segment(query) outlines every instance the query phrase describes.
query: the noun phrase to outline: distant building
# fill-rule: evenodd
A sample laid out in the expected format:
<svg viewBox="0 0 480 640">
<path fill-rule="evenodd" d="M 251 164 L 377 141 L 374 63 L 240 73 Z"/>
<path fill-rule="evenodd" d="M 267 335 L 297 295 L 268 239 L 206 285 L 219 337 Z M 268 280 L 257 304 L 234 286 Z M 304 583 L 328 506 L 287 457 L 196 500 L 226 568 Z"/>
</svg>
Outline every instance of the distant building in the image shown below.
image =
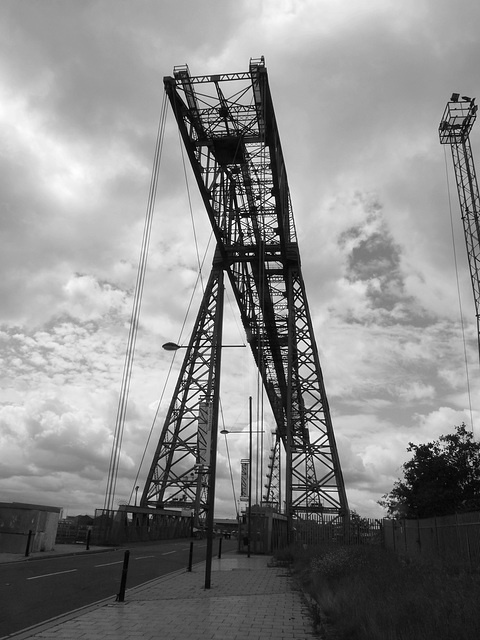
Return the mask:
<svg viewBox="0 0 480 640">
<path fill-rule="evenodd" d="M 56 542 L 60 544 L 70 544 L 85 543 L 87 539 L 87 532 L 93 527 L 94 518 L 88 515 L 78 515 L 76 516 L 69 516 L 59 521 Z"/>
</svg>

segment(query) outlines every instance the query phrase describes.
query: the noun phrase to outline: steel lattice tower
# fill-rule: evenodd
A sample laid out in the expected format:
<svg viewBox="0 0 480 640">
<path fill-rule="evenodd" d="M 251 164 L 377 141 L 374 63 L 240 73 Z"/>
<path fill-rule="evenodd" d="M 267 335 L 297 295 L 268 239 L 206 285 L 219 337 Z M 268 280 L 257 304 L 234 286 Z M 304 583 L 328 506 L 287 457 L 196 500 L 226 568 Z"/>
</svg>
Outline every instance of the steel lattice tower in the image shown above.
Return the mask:
<svg viewBox="0 0 480 640">
<path fill-rule="evenodd" d="M 248 342 L 260 374 L 276 423 L 277 439 L 271 453 L 265 500 L 270 504 L 279 501 L 279 464 L 280 446 L 286 454 L 282 472 L 284 476 L 286 513 L 290 518 L 329 514 L 339 516 L 348 513 L 347 498 L 303 279 L 285 166 L 265 65 L 263 59 L 251 61 L 248 72 L 230 74 L 191 76 L 187 66 L 175 67 L 174 76 L 164 78 L 165 89 L 175 116 L 217 244 L 210 280 L 203 299 L 142 497 L 143 506 L 178 506 L 195 509 L 196 517 L 213 507 L 222 320 L 223 273 L 228 278 L 234 293 Z"/>
<path fill-rule="evenodd" d="M 474 99 L 464 96 L 461 99 L 459 94 L 453 94 L 445 109 L 439 128 L 440 144 L 450 144 L 462 218 L 476 313 L 478 342 L 480 355 L 480 231 L 479 221 L 480 201 L 479 191 L 474 162 L 469 135 L 476 118 L 478 108 Z"/>
</svg>

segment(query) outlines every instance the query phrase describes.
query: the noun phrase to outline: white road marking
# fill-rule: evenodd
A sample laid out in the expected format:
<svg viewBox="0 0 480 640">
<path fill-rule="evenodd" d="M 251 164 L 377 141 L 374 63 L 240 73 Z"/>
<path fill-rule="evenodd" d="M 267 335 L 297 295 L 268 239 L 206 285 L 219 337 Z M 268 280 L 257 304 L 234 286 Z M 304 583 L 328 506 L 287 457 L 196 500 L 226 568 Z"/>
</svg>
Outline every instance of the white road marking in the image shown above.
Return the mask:
<svg viewBox="0 0 480 640">
<path fill-rule="evenodd" d="M 57 572 L 35 576 L 27 578 L 27 580 L 31 580 L 52 576 L 57 575 L 74 572 L 78 570 L 76 569 L 73 569 L 69 570 Z"/>
<path fill-rule="evenodd" d="M 100 565 L 95 565 L 95 568 L 98 567 L 108 566 L 123 563 L 124 561 L 125 560 L 122 560 L 118 561 L 109 563 L 99 564 Z"/>
<path fill-rule="evenodd" d="M 163 555 L 167 555 L 171 554 L 176 553 L 176 550 L 168 552 L 161 554 Z"/>
<path fill-rule="evenodd" d="M 144 556 L 136 557 L 135 560 L 151 558 L 152 558 L 156 557 L 154 555 L 150 555 L 148 556 Z"/>
</svg>

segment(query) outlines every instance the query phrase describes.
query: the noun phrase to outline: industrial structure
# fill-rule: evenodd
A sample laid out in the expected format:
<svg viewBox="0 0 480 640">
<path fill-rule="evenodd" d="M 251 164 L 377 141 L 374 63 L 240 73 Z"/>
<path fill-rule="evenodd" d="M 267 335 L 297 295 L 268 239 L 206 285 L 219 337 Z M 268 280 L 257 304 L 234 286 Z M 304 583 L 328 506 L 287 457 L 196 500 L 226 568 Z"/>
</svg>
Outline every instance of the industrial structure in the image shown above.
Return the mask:
<svg viewBox="0 0 480 640">
<path fill-rule="evenodd" d="M 469 135 L 476 118 L 478 106 L 474 103 L 476 99 L 454 93 L 447 104 L 439 126 L 439 136 L 441 144 L 449 144 L 451 149 L 463 225 L 476 313 L 479 356 L 480 357 L 480 230 L 479 222 L 480 200 L 478 185 Z"/>
<path fill-rule="evenodd" d="M 271 452 L 263 505 L 284 512 L 290 523 L 300 518 L 312 518 L 321 522 L 325 515 L 335 518 L 348 514 L 347 497 L 305 288 L 285 166 L 265 64 L 262 58 L 250 60 L 249 71 L 229 74 L 192 76 L 187 66 L 175 67 L 173 77 L 164 77 L 164 84 L 216 241 L 216 249 L 210 274 L 140 501 L 142 507 L 192 510 L 197 521 L 213 517 L 221 366 L 224 281 L 228 280 L 237 303 L 248 344 L 261 377 L 276 425 L 275 442 Z"/>
</svg>

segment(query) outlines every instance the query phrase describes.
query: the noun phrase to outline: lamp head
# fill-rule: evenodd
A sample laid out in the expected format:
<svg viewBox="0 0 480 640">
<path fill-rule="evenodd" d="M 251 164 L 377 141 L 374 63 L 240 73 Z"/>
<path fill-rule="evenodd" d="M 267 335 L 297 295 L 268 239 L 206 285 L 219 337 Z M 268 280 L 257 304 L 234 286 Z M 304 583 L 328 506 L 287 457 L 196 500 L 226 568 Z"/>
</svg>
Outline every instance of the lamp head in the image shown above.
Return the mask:
<svg viewBox="0 0 480 640">
<path fill-rule="evenodd" d="M 175 351 L 179 349 L 180 347 L 179 345 L 173 342 L 168 342 L 164 344 L 163 343 L 162 347 L 164 350 L 171 351 Z"/>
</svg>

